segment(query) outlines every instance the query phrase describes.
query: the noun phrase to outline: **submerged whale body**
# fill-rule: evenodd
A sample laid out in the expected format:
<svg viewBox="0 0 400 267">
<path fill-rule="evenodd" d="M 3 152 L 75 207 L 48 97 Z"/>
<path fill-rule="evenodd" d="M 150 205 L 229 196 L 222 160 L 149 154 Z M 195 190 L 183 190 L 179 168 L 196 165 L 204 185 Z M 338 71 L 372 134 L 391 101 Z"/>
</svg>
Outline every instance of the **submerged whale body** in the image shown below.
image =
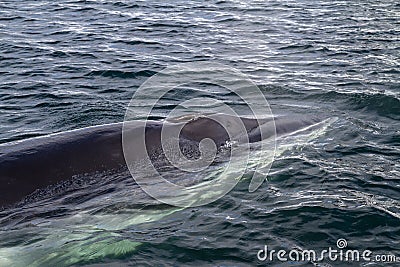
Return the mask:
<svg viewBox="0 0 400 267">
<path fill-rule="evenodd" d="M 161 121 L 137 121 L 118 123 L 96 126 L 34 138 L 28 139 L 7 144 L 0 145 L 0 207 L 14 204 L 39 189 L 70 179 L 75 175 L 114 169 L 126 166 L 122 144 L 122 133 L 123 127 L 134 133 L 145 126 L 145 137 L 147 151 L 155 151 L 161 147 L 161 128 L 166 127 L 181 127 L 179 138 L 188 140 L 197 143 L 206 138 L 211 138 L 218 147 L 229 141 L 230 137 L 224 127 L 230 127 L 242 134 L 234 125 L 240 121 L 244 127 L 246 138 L 249 142 L 256 142 L 274 135 L 276 126 L 276 134 L 279 135 L 291 133 L 316 123 L 316 119 L 278 117 L 274 119 L 264 119 L 260 120 L 244 118 L 239 119 L 228 115 L 215 114 L 201 117 L 182 118 L 174 120 Z"/>
</svg>

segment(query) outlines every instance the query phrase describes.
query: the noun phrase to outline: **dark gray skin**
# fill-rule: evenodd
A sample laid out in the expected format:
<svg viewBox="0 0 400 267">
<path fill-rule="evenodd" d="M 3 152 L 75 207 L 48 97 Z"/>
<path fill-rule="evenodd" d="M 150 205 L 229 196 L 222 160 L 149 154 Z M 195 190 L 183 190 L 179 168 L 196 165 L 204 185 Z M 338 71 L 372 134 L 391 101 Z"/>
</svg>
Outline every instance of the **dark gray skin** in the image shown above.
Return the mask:
<svg viewBox="0 0 400 267">
<path fill-rule="evenodd" d="M 29 139 L 0 146 L 0 207 L 16 203 L 36 190 L 70 179 L 75 175 L 115 169 L 126 166 L 122 148 L 122 123 L 96 126 L 35 138 Z M 160 135 L 162 126 L 175 127 L 183 126 L 180 137 L 198 142 L 205 138 L 210 138 L 219 146 L 229 140 L 229 136 L 221 125 L 213 120 L 217 116 L 227 123 L 231 121 L 231 116 L 218 114 L 195 119 L 158 122 L 149 120 L 146 124 L 146 146 L 149 151 L 159 148 L 161 144 Z M 246 129 L 249 142 L 256 142 L 274 135 L 272 119 L 264 119 L 260 121 L 253 119 L 240 118 Z M 286 134 L 316 123 L 316 120 L 308 119 L 301 119 L 275 118 L 277 135 Z M 130 122 L 129 127 L 135 132 L 143 122 Z M 260 133 L 260 127 L 263 127 L 263 137 Z"/>
</svg>

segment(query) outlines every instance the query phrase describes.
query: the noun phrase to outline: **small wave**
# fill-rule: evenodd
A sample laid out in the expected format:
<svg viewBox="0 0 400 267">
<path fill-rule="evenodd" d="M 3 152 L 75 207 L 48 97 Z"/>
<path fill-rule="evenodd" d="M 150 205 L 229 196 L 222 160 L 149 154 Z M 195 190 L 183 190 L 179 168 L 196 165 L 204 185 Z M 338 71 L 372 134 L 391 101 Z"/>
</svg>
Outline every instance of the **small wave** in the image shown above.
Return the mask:
<svg viewBox="0 0 400 267">
<path fill-rule="evenodd" d="M 98 76 L 114 78 L 134 78 L 145 77 L 149 77 L 157 73 L 157 72 L 149 70 L 142 70 L 135 72 L 130 71 L 114 70 L 94 70 L 84 75 L 87 76 Z"/>
<path fill-rule="evenodd" d="M 138 39 L 136 40 L 119 40 L 115 41 L 118 42 L 130 45 L 164 45 L 161 43 L 156 41 L 150 40 Z"/>
<path fill-rule="evenodd" d="M 278 48 L 280 50 L 303 50 L 301 51 L 305 50 L 312 49 L 314 48 L 312 45 L 308 44 L 292 44 Z"/>
<path fill-rule="evenodd" d="M 121 1 L 117 1 L 111 4 L 114 5 L 112 6 L 127 8 L 136 8 L 141 6 L 137 4 L 129 4 Z"/>
<path fill-rule="evenodd" d="M 313 94 L 307 97 L 309 99 L 320 99 L 325 100 L 328 102 L 333 100 L 342 99 L 348 104 L 347 106 L 353 110 L 376 111 L 379 115 L 393 119 L 400 119 L 400 100 L 397 96 L 393 95 L 389 95 L 384 93 L 379 92 L 375 93 L 368 93 L 354 92 L 350 93 L 330 91 L 328 92 Z"/>
<path fill-rule="evenodd" d="M 0 21 L 9 21 L 19 19 L 23 19 L 23 17 L 19 16 L 13 16 L 9 17 L 0 17 Z"/>
</svg>

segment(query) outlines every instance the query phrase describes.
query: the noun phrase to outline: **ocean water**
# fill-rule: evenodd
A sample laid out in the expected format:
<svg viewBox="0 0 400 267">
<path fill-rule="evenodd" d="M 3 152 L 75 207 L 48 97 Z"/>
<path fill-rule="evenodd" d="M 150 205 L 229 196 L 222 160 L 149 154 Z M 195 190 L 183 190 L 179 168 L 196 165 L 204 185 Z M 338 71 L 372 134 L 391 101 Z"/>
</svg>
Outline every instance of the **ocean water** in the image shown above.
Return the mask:
<svg viewBox="0 0 400 267">
<path fill-rule="evenodd" d="M 274 115 L 316 115 L 334 119 L 321 130 L 308 136 L 278 139 L 278 152 L 267 179 L 257 191 L 248 193 L 249 177 L 245 176 L 231 192 L 215 202 L 201 207 L 183 209 L 161 204 L 147 196 L 124 171 L 87 174 L 68 184 L 49 189 L 44 196 L 36 196 L 17 207 L 0 212 L 0 266 L 289 266 L 382 266 L 381 262 L 366 261 L 344 262 L 327 259 L 320 261 L 262 261 L 257 258 L 258 251 L 266 247 L 277 250 L 322 250 L 331 247 L 337 249 L 337 239 L 346 239 L 346 249 L 371 250 L 374 255 L 400 255 L 400 5 L 394 1 L 317 1 L 313 0 L 283 1 L 68 1 L 5 1 L 0 2 L 0 143 L 5 145 L 9 142 L 89 126 L 122 121 L 129 101 L 140 85 L 150 77 L 171 65 L 188 62 L 207 61 L 228 65 L 244 73 L 258 86 L 268 100 Z M 154 111 L 154 117 L 163 118 L 183 100 L 207 96 L 239 108 L 242 104 L 235 96 L 210 86 L 193 88 L 189 85 L 171 93 Z M 170 173 L 171 178 L 180 179 L 181 173 Z M 392 262 L 384 266 L 398 266 Z"/>
</svg>

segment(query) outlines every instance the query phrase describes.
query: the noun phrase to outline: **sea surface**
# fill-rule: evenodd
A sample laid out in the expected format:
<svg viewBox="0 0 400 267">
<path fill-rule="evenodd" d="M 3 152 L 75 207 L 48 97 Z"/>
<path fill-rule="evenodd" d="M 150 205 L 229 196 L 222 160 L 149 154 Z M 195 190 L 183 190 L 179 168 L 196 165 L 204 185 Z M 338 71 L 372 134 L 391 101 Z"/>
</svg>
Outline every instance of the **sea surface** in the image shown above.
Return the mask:
<svg viewBox="0 0 400 267">
<path fill-rule="evenodd" d="M 244 73 L 258 86 L 269 102 L 274 115 L 318 116 L 335 119 L 320 132 L 305 140 L 282 139 L 266 182 L 252 194 L 248 192 L 249 178 L 244 177 L 232 191 L 215 202 L 203 206 L 183 209 L 161 204 L 147 196 L 125 172 L 87 174 L 77 179 L 59 194 L 59 187 L 48 191 L 46 197 L 34 198 L 12 209 L 0 211 L 0 266 L 314 266 L 396 266 L 400 264 L 362 261 L 344 262 L 327 259 L 320 261 L 261 261 L 256 255 L 262 249 L 291 251 L 338 249 L 337 239 L 343 239 L 348 243 L 344 249 L 371 250 L 373 255 L 400 255 L 400 3 L 391 0 L 375 1 L 326 0 L 268 1 L 182 1 L 88 1 L 2 0 L 0 4 L 0 144 L 89 126 L 123 121 L 127 106 L 134 93 L 145 80 L 169 66 L 181 63 L 205 61 L 223 64 Z M 183 100 L 204 97 L 214 98 L 235 107 L 243 105 L 234 95 L 209 87 L 192 88 L 188 85 L 171 93 L 154 111 L 154 116 L 162 119 Z M 170 173 L 177 180 L 181 174 Z"/>
</svg>

